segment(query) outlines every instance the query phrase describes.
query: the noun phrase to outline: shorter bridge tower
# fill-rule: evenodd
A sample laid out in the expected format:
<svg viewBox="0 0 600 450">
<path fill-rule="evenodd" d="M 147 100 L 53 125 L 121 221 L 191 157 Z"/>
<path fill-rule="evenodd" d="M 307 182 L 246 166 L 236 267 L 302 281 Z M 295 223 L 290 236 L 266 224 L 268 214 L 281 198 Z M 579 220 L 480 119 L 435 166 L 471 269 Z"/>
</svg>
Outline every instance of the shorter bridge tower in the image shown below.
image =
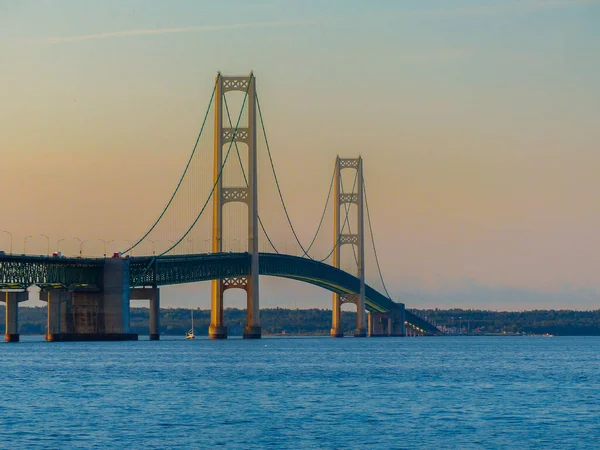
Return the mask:
<svg viewBox="0 0 600 450">
<path fill-rule="evenodd" d="M 261 338 L 259 314 L 259 264 L 258 241 L 258 208 L 256 108 L 256 82 L 252 72 L 248 77 L 230 76 L 223 76 L 219 73 L 216 80 L 215 101 L 214 160 L 214 176 L 215 190 L 213 194 L 212 252 L 217 253 L 222 252 L 222 228 L 223 206 L 229 202 L 240 202 L 248 205 L 248 239 L 247 250 L 251 258 L 251 271 L 248 277 L 229 278 L 212 281 L 211 306 L 211 321 L 208 336 L 212 339 L 227 339 L 227 330 L 223 321 L 223 295 L 225 290 L 232 288 L 241 288 L 247 292 L 247 324 L 243 333 L 243 338 Z M 248 152 L 247 186 L 223 186 L 222 170 L 223 164 L 223 148 L 237 143 L 245 144 Z M 223 96 L 230 91 L 241 91 L 247 94 L 245 105 L 248 115 L 248 125 L 235 128 L 223 127 Z"/>
<path fill-rule="evenodd" d="M 334 177 L 334 241 L 333 266 L 340 269 L 340 250 L 343 245 L 356 245 L 358 277 L 360 281 L 360 287 L 359 294 L 349 294 L 341 295 L 337 293 L 333 293 L 333 311 L 331 337 L 343 337 L 343 329 L 341 325 L 341 303 L 354 303 L 357 308 L 355 337 L 366 337 L 367 333 L 365 317 L 365 278 L 364 255 L 364 195 L 363 172 L 363 162 L 362 157 L 354 158 L 336 158 Z M 357 225 L 355 233 L 342 233 L 342 226 L 347 216 L 342 217 L 340 210 L 343 204 L 357 204 Z M 352 169 L 357 171 L 357 193 L 351 192 L 342 192 L 341 174 L 343 169 Z"/>
</svg>

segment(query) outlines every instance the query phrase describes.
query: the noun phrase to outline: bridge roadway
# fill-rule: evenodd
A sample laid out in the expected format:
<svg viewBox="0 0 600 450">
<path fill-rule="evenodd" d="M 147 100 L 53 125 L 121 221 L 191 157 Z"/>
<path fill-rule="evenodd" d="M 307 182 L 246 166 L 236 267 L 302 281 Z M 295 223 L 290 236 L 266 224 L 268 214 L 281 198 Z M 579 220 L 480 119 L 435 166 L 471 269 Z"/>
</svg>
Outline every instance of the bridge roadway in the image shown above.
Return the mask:
<svg viewBox="0 0 600 450">
<path fill-rule="evenodd" d="M 75 291 L 102 291 L 105 258 L 74 258 L 0 254 L 0 289 L 25 289 L 33 285 L 46 289 L 61 289 Z M 150 257 L 152 256 L 124 258 L 129 261 L 129 287 L 154 287 L 246 276 L 250 274 L 250 254 L 245 253 L 220 253 Z M 259 253 L 259 274 L 292 279 L 312 284 L 342 295 L 353 295 L 359 292 L 360 282 L 358 278 L 344 271 L 321 262 L 296 256 L 273 253 Z M 390 299 L 367 285 L 366 290 L 366 310 L 375 313 L 384 313 L 392 310 L 396 304 Z M 438 334 L 439 330 L 433 325 L 410 312 L 406 311 L 405 319 L 408 324 L 428 334 Z"/>
</svg>

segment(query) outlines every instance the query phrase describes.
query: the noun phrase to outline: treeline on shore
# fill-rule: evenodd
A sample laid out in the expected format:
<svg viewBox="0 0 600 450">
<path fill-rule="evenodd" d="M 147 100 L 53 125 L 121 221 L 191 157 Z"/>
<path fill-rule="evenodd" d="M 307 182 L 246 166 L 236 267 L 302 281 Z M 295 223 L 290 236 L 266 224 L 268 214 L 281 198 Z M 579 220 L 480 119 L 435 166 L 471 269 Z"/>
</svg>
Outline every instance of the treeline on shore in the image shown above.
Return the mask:
<svg viewBox="0 0 600 450">
<path fill-rule="evenodd" d="M 331 327 L 331 310 L 317 309 L 298 309 L 269 308 L 261 310 L 261 324 L 264 335 L 286 334 L 295 335 L 329 335 Z M 168 335 L 184 335 L 191 327 L 191 308 L 163 308 L 160 312 L 160 333 Z M 47 319 L 47 309 L 43 307 L 19 307 L 19 334 L 37 335 L 46 333 Z M 246 324 L 246 309 L 225 308 L 224 313 L 224 321 L 228 329 L 228 334 L 232 336 L 241 335 Z M 149 334 L 149 308 L 131 308 L 130 313 L 131 332 L 143 335 Z M 210 322 L 210 310 L 204 310 L 194 309 L 194 327 L 196 335 L 207 335 Z M 342 322 L 345 332 L 350 333 L 355 329 L 356 313 L 343 311 L 342 316 Z M 0 328 L 0 333 L 4 335 L 5 323 L 1 319 Z M 4 318 L 4 306 L 0 306 L 0 316 Z"/>
<path fill-rule="evenodd" d="M 409 310 L 450 332 L 466 334 L 513 333 L 566 335 L 600 335 L 600 310 L 590 311 L 556 310 L 538 310 L 519 312 L 504 312 L 481 310 L 447 309 L 438 309 L 416 310 Z M 331 327 L 331 310 L 323 309 L 300 309 L 269 308 L 261 310 L 261 323 L 264 335 L 328 335 Z M 191 326 L 191 310 L 186 308 L 165 308 L 160 311 L 160 333 L 170 335 L 184 335 Z M 19 333 L 24 334 L 44 334 L 46 330 L 46 307 L 19 307 Z M 224 319 L 230 335 L 241 335 L 246 322 L 246 310 L 229 308 L 224 311 Z M 148 308 L 131 308 L 130 322 L 132 332 L 142 335 L 148 334 Z M 194 310 L 194 327 L 197 335 L 207 335 L 210 321 L 210 310 Z M 342 322 L 345 333 L 352 333 L 355 327 L 356 314 L 352 312 L 342 311 Z M 0 320 L 0 333 L 4 333 L 5 322 Z M 0 304 L 0 318 L 5 316 L 4 306 Z"/>
<path fill-rule="evenodd" d="M 561 335 L 565 336 L 572 335 L 600 335 L 600 310 L 579 311 L 573 310 L 535 310 L 518 312 L 502 311 L 451 309 L 438 309 L 416 310 L 411 311 L 447 330 L 453 330 L 457 333 L 468 334 L 508 333 L 545 334 Z"/>
</svg>

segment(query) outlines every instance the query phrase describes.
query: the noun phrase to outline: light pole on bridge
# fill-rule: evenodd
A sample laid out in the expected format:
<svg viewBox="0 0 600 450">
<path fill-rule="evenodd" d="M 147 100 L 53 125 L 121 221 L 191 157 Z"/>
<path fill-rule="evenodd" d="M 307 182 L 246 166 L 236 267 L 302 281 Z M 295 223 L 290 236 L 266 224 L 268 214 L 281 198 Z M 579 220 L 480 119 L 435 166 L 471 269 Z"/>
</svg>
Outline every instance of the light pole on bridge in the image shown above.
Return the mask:
<svg viewBox="0 0 600 450">
<path fill-rule="evenodd" d="M 32 237 L 31 235 L 24 238 L 24 254 L 27 254 L 26 249 L 27 244 L 27 240 Z"/>
<path fill-rule="evenodd" d="M 148 239 L 149 242 L 152 243 L 152 253 L 154 256 L 156 252 L 156 248 L 155 244 L 160 242 L 160 240 L 154 240 Z"/>
<path fill-rule="evenodd" d="M 66 239 L 62 238 L 58 240 L 56 244 L 57 253 L 61 252 L 60 251 L 59 246 L 62 241 L 66 241 L 64 240 Z"/>
<path fill-rule="evenodd" d="M 79 243 L 79 257 L 82 257 L 83 247 L 84 243 L 88 241 L 86 240 L 81 240 L 81 239 L 77 237 L 73 237 L 73 239 L 77 240 Z"/>
<path fill-rule="evenodd" d="M 206 244 L 206 253 L 211 253 L 210 241 L 211 241 L 209 237 L 208 239 L 204 239 L 204 241 Z"/>
<path fill-rule="evenodd" d="M 107 253 L 107 245 L 115 241 L 113 240 L 109 240 L 107 241 L 103 239 L 99 239 L 99 241 L 103 242 L 104 246 L 104 257 L 106 257 Z"/>
<path fill-rule="evenodd" d="M 132 241 L 128 240 L 124 240 L 125 242 L 129 244 L 129 253 L 132 258 L 133 256 L 133 249 L 134 243 Z"/>
<path fill-rule="evenodd" d="M 49 256 L 50 242 L 50 237 L 45 234 L 41 234 L 41 236 L 45 237 L 47 241 L 47 256 Z"/>
<path fill-rule="evenodd" d="M 12 256 L 13 244 L 13 237 L 11 232 L 4 230 L 3 229 L 3 233 L 7 233 L 10 237 L 10 253 Z"/>
</svg>

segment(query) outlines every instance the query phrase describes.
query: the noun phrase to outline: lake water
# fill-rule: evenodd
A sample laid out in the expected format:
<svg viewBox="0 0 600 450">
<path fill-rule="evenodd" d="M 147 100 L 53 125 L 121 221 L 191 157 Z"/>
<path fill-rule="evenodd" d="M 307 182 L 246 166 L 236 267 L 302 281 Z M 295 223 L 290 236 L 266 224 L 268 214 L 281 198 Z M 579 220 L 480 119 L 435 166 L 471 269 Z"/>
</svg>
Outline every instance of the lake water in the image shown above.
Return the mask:
<svg viewBox="0 0 600 450">
<path fill-rule="evenodd" d="M 166 339 L 158 342 L 46 343 L 39 338 L 23 337 L 20 344 L 0 344 L 1 383 L 0 388 L 0 448 L 233 448 L 269 448 L 273 449 L 330 448 L 597 448 L 600 444 L 600 337 L 474 337 L 335 339 L 325 338 L 274 338 L 251 341 L 232 339 L 225 341 Z"/>
</svg>

